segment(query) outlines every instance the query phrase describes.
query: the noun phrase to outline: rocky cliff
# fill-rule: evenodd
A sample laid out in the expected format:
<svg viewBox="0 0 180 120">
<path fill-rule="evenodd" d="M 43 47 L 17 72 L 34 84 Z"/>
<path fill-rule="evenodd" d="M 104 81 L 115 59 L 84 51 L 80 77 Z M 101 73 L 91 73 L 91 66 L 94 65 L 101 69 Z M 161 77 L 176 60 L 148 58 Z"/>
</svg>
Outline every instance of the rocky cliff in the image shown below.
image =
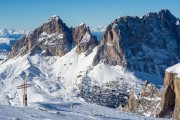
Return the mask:
<svg viewBox="0 0 180 120">
<path fill-rule="evenodd" d="M 118 18 L 108 26 L 100 42 L 96 55 L 93 60 L 93 66 L 97 65 L 101 61 L 112 66 L 119 65 L 125 67 L 132 70 L 145 72 L 147 73 L 160 75 L 162 78 L 164 75 L 164 70 L 168 67 L 180 62 L 180 54 L 177 52 L 180 51 L 180 30 L 179 19 L 172 15 L 169 10 L 162 10 L 157 13 L 150 13 L 140 18 L 127 16 Z M 93 48 L 98 45 L 97 37 L 92 35 L 89 29 L 84 23 L 80 25 L 75 28 L 70 28 L 57 16 L 52 16 L 47 23 L 45 23 L 40 27 L 36 29 L 30 34 L 14 44 L 13 49 L 11 53 L 11 57 L 13 57 L 20 53 L 21 55 L 25 54 L 29 51 L 34 52 L 39 51 L 46 56 L 48 55 L 53 56 L 63 56 L 75 46 L 77 46 L 76 51 L 77 53 L 86 52 L 86 56 L 87 55 L 92 52 Z"/>
<path fill-rule="evenodd" d="M 142 114 L 148 116 L 155 117 L 160 111 L 160 105 L 161 95 L 161 91 L 157 88 L 156 87 L 156 86 L 152 84 L 148 84 L 146 80 L 144 87 L 141 91 L 140 95 L 137 95 L 132 89 L 131 92 L 129 94 L 129 100 L 127 104 L 124 108 L 124 110 L 128 112 L 132 112 Z"/>
<path fill-rule="evenodd" d="M 180 100 L 179 102 L 180 96 L 180 87 L 179 89 L 180 83 L 180 75 L 179 77 L 180 69 L 180 64 L 177 64 L 172 67 L 168 68 L 165 73 L 164 84 L 164 88 L 161 100 L 161 110 L 157 116 L 158 117 L 165 117 L 169 116 L 172 117 L 172 115 L 174 119 L 180 119 Z"/>
<path fill-rule="evenodd" d="M 178 51 L 180 51 L 180 25 L 176 23 L 178 23 L 179 19 L 172 15 L 169 10 L 162 10 L 157 13 L 150 13 L 140 18 L 138 17 L 133 17 L 127 16 L 118 18 L 108 26 L 103 36 L 99 46 L 98 45 L 98 50 L 96 55 L 93 61 L 93 65 L 97 65 L 101 60 L 110 65 L 120 65 L 128 68 L 133 70 L 142 71 L 148 73 L 159 74 L 163 77 L 165 69 L 170 66 L 180 62 L 180 55 Z"/>
<path fill-rule="evenodd" d="M 87 50 L 87 56 L 91 51 L 92 53 L 92 49 L 99 44 L 98 43 L 96 36 L 92 35 L 90 31 L 89 27 L 86 27 L 85 23 L 83 23 L 81 24 L 73 30 L 73 38 L 75 42 L 76 46 L 77 44 L 77 50 L 76 48 L 77 53 L 86 52 Z"/>
<path fill-rule="evenodd" d="M 22 38 L 14 44 L 13 49 L 11 52 L 11 57 L 13 57 L 19 54 L 22 55 L 27 54 L 25 53 L 30 52 L 32 54 L 39 52 L 44 55 L 47 56 L 62 56 L 66 54 L 69 51 L 76 45 L 78 46 L 77 51 L 78 53 L 85 52 L 88 50 L 93 49 L 98 43 L 96 36 L 92 36 L 88 26 L 87 28 L 85 24 L 79 26 L 75 28 L 70 28 L 57 16 L 53 16 L 49 18 L 48 22 L 43 24 L 43 25 L 36 29 L 28 35 L 27 36 Z"/>
</svg>

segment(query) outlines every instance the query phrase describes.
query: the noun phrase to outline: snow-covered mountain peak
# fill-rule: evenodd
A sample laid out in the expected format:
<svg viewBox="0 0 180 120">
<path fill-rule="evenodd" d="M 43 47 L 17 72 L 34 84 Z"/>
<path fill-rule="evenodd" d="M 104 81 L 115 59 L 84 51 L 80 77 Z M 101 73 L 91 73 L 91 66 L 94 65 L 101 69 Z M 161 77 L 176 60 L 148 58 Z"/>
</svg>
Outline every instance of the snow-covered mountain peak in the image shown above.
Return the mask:
<svg viewBox="0 0 180 120">
<path fill-rule="evenodd" d="M 58 15 L 52 15 L 49 19 L 50 22 L 52 19 L 59 20 L 60 19 Z"/>
<path fill-rule="evenodd" d="M 90 27 L 90 30 L 93 35 L 97 35 L 96 36 L 99 42 L 101 40 L 102 36 L 104 33 L 106 29 L 106 26 L 99 26 L 97 27 Z"/>
<path fill-rule="evenodd" d="M 10 50 L 12 49 L 12 46 L 15 42 L 16 41 L 22 37 L 23 36 L 27 34 L 27 32 L 25 31 L 19 31 L 14 29 L 0 28 L 0 64 L 8 58 Z"/>
<path fill-rule="evenodd" d="M 90 27 L 91 32 L 104 32 L 105 31 L 107 27 L 105 26 L 99 26 L 97 27 Z"/>
<path fill-rule="evenodd" d="M 149 17 L 146 14 L 143 18 L 127 16 L 117 19 L 109 25 L 104 33 L 99 49 L 97 56 L 94 60 L 94 65 L 96 65 L 96 62 L 100 60 L 105 59 L 108 64 L 113 65 L 119 65 L 127 67 L 135 70 L 158 74 L 163 77 L 165 69 L 174 64 L 180 61 L 180 57 L 178 52 L 179 48 L 180 36 L 179 32 L 180 28 L 175 24 L 177 20 L 171 13 L 163 10 L 157 13 L 150 13 Z M 149 61 L 147 60 L 152 59 Z"/>
<path fill-rule="evenodd" d="M 21 31 L 13 29 L 1 28 L 0 29 L 0 38 L 4 37 L 5 38 L 12 38 L 17 37 L 18 39 L 18 36 L 26 34 L 26 31 Z"/>
<path fill-rule="evenodd" d="M 85 25 L 84 21 L 83 23 L 79 24 L 79 26 L 84 26 Z"/>
</svg>

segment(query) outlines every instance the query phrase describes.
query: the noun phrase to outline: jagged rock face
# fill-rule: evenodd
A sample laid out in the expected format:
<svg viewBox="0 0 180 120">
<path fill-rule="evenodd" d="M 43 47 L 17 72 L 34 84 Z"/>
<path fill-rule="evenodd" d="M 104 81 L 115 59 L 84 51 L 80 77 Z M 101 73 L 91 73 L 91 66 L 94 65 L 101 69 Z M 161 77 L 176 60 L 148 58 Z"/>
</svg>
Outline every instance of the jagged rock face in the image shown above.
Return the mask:
<svg viewBox="0 0 180 120">
<path fill-rule="evenodd" d="M 140 106 L 139 110 L 141 114 L 148 114 L 153 117 L 155 117 L 160 110 L 160 105 L 161 95 L 161 91 L 157 88 L 154 86 L 156 85 L 148 84 L 143 90 L 140 96 Z"/>
<path fill-rule="evenodd" d="M 178 19 L 173 16 L 168 10 L 163 10 L 158 13 L 150 13 L 142 18 L 136 17 L 122 17 L 117 19 L 112 23 L 108 26 L 103 36 L 100 44 L 98 48 L 98 51 L 94 59 L 93 64 L 94 65 L 98 64 L 101 60 L 105 61 L 108 65 L 119 65 L 127 67 L 134 70 L 146 72 L 147 73 L 160 74 L 163 76 L 165 68 L 174 64 L 180 61 L 180 57 L 178 51 L 180 47 L 179 40 L 180 42 L 179 36 L 180 32 L 179 31 L 179 27 L 176 23 Z"/>
<path fill-rule="evenodd" d="M 44 53 L 48 55 L 56 55 L 61 56 L 68 52 L 68 50 L 70 50 L 72 46 L 72 36 L 71 29 L 67 27 L 65 23 L 63 23 L 61 19 L 60 20 L 58 16 L 54 16 L 50 18 L 48 22 L 43 24 L 42 26 L 38 28 L 30 35 L 29 42 L 29 50 L 36 44 L 38 44 L 42 50 L 43 51 L 44 49 Z"/>
<path fill-rule="evenodd" d="M 128 103 L 124 108 L 125 111 L 128 112 L 132 112 L 137 113 L 138 111 L 139 103 L 138 105 L 139 101 L 137 98 L 137 96 L 134 91 L 131 91 L 129 94 L 129 98 Z"/>
<path fill-rule="evenodd" d="M 91 32 L 90 31 L 89 27 L 85 27 L 87 26 L 84 24 L 82 24 L 80 25 L 73 30 L 73 38 L 76 45 L 77 43 L 77 50 L 76 48 L 77 53 L 85 52 L 87 51 L 86 55 L 90 54 L 91 53 L 93 48 L 98 45 L 98 42 L 96 36 L 92 36 Z"/>
<path fill-rule="evenodd" d="M 75 28 L 73 30 L 73 37 L 75 44 L 80 44 L 81 40 L 86 33 L 86 32 L 89 33 L 90 33 L 89 29 L 90 28 L 86 27 L 85 23 L 83 23 L 81 24 Z"/>
<path fill-rule="evenodd" d="M 98 43 L 97 44 L 97 39 L 92 36 L 90 32 L 88 26 L 87 28 L 85 24 L 82 26 L 80 26 L 75 29 L 67 27 L 65 23 L 57 16 L 52 16 L 47 23 L 45 23 L 40 27 L 34 30 L 32 33 L 25 37 L 21 40 L 15 43 L 15 44 L 11 53 L 11 57 L 12 57 L 16 56 L 19 52 L 23 53 L 19 55 L 23 55 L 27 53 L 27 52 L 34 53 L 37 49 L 42 52 L 43 55 L 48 56 L 62 56 L 66 54 L 69 51 L 76 45 L 78 46 L 77 49 L 78 52 L 85 52 L 90 48 L 94 48 Z M 82 42 L 85 40 L 83 39 L 86 34 L 88 34 L 90 37 L 86 43 Z M 22 48 L 26 49 L 22 51 Z M 24 41 L 26 42 L 24 45 Z"/>
<path fill-rule="evenodd" d="M 146 84 L 142 90 L 141 94 L 139 96 L 134 93 L 136 92 L 132 91 L 131 91 L 129 95 L 129 99 L 128 103 L 124 108 L 125 111 L 129 112 L 133 112 L 141 114 L 150 116 L 154 117 L 159 113 L 160 109 L 161 92 L 158 88 L 154 87 L 156 86 L 152 84 L 147 84 L 147 86 Z"/>
<path fill-rule="evenodd" d="M 28 52 L 28 47 L 27 43 L 28 45 L 28 40 L 26 36 L 23 37 L 19 40 L 14 43 L 16 44 L 14 44 L 11 52 L 10 53 L 10 57 L 13 57 L 17 55 L 18 54 L 23 55 Z"/>
<path fill-rule="evenodd" d="M 36 45 L 38 45 L 41 51 L 43 51 L 44 54 L 49 55 L 57 55 L 61 56 L 65 54 L 68 50 L 69 49 L 71 49 L 72 45 L 72 40 L 71 29 L 67 27 L 65 23 L 63 23 L 61 19 L 60 20 L 58 16 L 52 16 L 47 23 L 45 23 L 40 27 L 36 29 L 31 33 L 27 36 L 22 39 L 22 40 L 16 42 L 11 53 L 11 57 L 13 57 L 17 55 L 20 51 L 24 54 L 21 55 L 28 53 L 27 52 L 32 50 L 32 48 Z M 25 47 L 26 49 L 27 50 L 23 51 L 20 49 L 22 48 Z M 23 39 L 27 42 L 24 45 Z"/>
<path fill-rule="evenodd" d="M 164 117 L 168 116 L 172 117 L 172 115 L 174 119 L 176 119 L 180 120 L 180 100 L 179 102 L 180 98 L 180 87 L 179 89 L 180 83 L 180 78 L 176 76 L 178 74 L 176 73 L 171 73 L 166 71 L 164 81 L 164 88 L 162 96 L 161 105 L 161 110 L 157 116 L 158 117 Z"/>
</svg>

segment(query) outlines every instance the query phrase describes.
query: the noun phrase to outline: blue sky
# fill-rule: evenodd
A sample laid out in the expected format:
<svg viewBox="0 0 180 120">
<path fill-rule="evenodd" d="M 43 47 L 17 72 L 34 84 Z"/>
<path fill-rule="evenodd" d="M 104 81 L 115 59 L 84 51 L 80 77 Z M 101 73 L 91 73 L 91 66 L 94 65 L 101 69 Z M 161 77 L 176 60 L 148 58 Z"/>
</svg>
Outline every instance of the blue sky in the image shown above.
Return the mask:
<svg viewBox="0 0 180 120">
<path fill-rule="evenodd" d="M 131 15 L 136 16 L 140 16 L 145 14 L 149 12 L 157 12 L 163 9 L 169 9 L 175 16 L 180 18 L 180 0 L 0 0 L 0 27 L 9 28 L 13 28 L 21 30 L 32 30 L 38 27 L 42 24 L 47 21 L 50 16 L 55 15 L 59 15 L 62 20 L 69 26 L 73 26 L 74 27 L 83 22 L 92 27 L 97 26 L 105 26 L 109 24 L 116 18 L 120 16 Z"/>
</svg>

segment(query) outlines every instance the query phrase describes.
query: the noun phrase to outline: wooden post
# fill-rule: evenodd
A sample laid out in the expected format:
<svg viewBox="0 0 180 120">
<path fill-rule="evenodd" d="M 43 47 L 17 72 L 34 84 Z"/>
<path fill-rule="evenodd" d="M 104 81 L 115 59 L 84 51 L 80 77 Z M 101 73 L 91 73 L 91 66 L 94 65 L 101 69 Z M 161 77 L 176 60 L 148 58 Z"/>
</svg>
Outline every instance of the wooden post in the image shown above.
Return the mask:
<svg viewBox="0 0 180 120">
<path fill-rule="evenodd" d="M 17 89 L 22 89 L 23 91 L 23 105 L 25 106 L 29 105 L 27 103 L 27 88 L 32 86 L 30 85 L 32 84 L 27 84 L 27 80 L 25 76 L 22 77 L 24 81 L 22 85 L 17 86 Z"/>
<path fill-rule="evenodd" d="M 27 95 L 23 95 L 23 105 L 26 106 L 27 106 Z"/>
</svg>

